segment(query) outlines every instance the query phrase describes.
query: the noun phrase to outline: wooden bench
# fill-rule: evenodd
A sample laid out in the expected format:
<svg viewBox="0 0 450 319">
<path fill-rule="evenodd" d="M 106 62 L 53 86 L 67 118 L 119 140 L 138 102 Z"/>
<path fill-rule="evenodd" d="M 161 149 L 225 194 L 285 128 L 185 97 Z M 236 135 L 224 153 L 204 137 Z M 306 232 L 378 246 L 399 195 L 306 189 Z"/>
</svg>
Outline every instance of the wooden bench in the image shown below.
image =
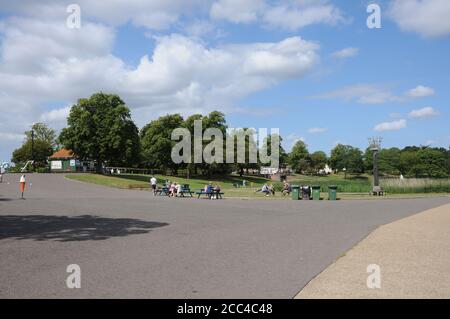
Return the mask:
<svg viewBox="0 0 450 319">
<path fill-rule="evenodd" d="M 202 190 L 203 191 L 196 192 L 196 193 L 200 199 L 201 195 L 205 195 L 209 198 L 207 199 L 212 199 L 213 196 L 216 196 L 218 200 L 219 199 L 222 199 L 222 195 L 224 195 L 224 193 L 222 192 L 218 192 L 214 191 L 210 192 L 206 192 Z"/>
</svg>

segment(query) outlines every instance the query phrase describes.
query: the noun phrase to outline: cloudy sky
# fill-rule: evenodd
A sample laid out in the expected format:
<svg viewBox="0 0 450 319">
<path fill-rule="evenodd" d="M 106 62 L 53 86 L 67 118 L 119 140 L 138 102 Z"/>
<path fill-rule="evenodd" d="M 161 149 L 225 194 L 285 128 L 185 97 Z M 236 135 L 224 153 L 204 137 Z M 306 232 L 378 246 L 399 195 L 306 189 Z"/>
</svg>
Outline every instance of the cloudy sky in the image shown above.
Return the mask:
<svg viewBox="0 0 450 319">
<path fill-rule="evenodd" d="M 70 107 L 79 97 L 87 97 L 99 90 L 119 94 L 131 109 L 134 121 L 140 127 L 161 115 L 178 112 L 184 115 L 208 112 L 215 109 L 225 111 L 230 127 L 279 128 L 287 149 L 298 139 L 304 139 L 311 150 L 329 150 L 338 142 L 365 148 L 369 136 L 383 136 L 383 146 L 429 145 L 449 147 L 450 141 L 449 122 L 450 76 L 450 0 L 384 0 L 376 2 L 381 6 L 381 29 L 370 29 L 366 26 L 368 1 L 288 0 L 282 1 L 260 0 L 131 0 L 123 1 L 77 0 L 22 0 L 18 1 L 0 0 L 0 161 L 8 161 L 14 148 L 20 146 L 24 132 L 33 122 L 44 122 L 58 130 L 63 127 Z M 81 10 L 81 28 L 69 28 L 66 23 L 71 13 L 67 6 L 77 3 Z"/>
</svg>

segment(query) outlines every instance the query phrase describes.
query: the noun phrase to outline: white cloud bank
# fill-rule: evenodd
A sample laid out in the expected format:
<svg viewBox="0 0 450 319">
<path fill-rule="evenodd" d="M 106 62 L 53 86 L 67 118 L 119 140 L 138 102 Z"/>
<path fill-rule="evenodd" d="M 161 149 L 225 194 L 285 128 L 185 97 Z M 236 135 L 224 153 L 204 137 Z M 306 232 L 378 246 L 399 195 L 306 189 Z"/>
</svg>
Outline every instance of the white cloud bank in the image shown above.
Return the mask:
<svg viewBox="0 0 450 319">
<path fill-rule="evenodd" d="M 354 47 L 349 47 L 335 52 L 331 54 L 331 57 L 336 58 L 343 59 L 356 56 L 359 52 L 359 49 Z"/>
<path fill-rule="evenodd" d="M 384 122 L 376 125 L 374 128 L 375 131 L 393 131 L 402 129 L 406 127 L 407 123 L 408 122 L 404 119 L 402 119 L 398 120 L 389 122 Z"/>
<path fill-rule="evenodd" d="M 389 15 L 397 24 L 403 30 L 417 33 L 424 37 L 433 37 L 446 36 L 450 35 L 450 1 L 446 0 L 393 0 L 388 11 Z"/>
<path fill-rule="evenodd" d="M 363 83 L 344 87 L 333 91 L 320 94 L 312 97 L 314 99 L 343 99 L 347 101 L 354 101 L 361 104 L 383 104 L 389 102 L 404 102 L 413 99 L 421 98 L 435 94 L 434 93 L 434 89 L 420 85 L 410 90 L 403 94 L 393 94 L 388 86 L 377 84 L 365 84 Z"/>
<path fill-rule="evenodd" d="M 341 10 L 327 0 L 295 0 L 275 2 L 264 0 L 218 0 L 213 3 L 210 10 L 211 19 L 224 20 L 234 23 L 253 23 L 258 21 L 267 26 L 275 28 L 279 28 L 290 31 L 296 31 L 304 27 L 315 24 L 319 24 L 336 25 L 340 23 L 346 23 L 349 21 L 344 16 Z"/>
<path fill-rule="evenodd" d="M 328 131 L 328 128 L 317 127 L 313 127 L 313 128 L 308 129 L 308 133 L 312 134 L 316 134 L 323 133 Z"/>
<path fill-rule="evenodd" d="M 409 117 L 414 118 L 424 118 L 431 117 L 439 115 L 439 112 L 438 112 L 434 109 L 431 107 L 425 107 L 420 109 L 414 110 L 409 113 Z"/>
<path fill-rule="evenodd" d="M 0 48 L 0 109 L 2 113 L 0 125 L 5 132 L 21 133 L 35 120 L 64 123 L 69 107 L 48 111 L 46 105 L 57 102 L 66 106 L 76 102 L 77 98 L 90 96 L 94 92 L 101 91 L 118 93 L 133 110 L 138 124 L 142 125 L 154 117 L 167 112 L 180 112 L 184 114 L 195 112 L 205 112 L 218 107 L 222 109 L 232 106 L 237 99 L 271 86 L 286 79 L 302 77 L 315 66 L 319 59 L 318 55 L 319 45 L 296 36 L 276 42 L 239 44 L 210 47 L 201 41 L 175 34 L 157 38 L 153 54 L 143 56 L 138 66 L 133 68 L 111 53 L 115 38 L 115 30 L 102 24 L 84 21 L 81 29 L 69 29 L 57 22 L 22 17 L 7 19 L 0 29 L 2 40 Z"/>
<path fill-rule="evenodd" d="M 409 97 L 413 98 L 417 98 L 429 96 L 434 95 L 435 92 L 434 89 L 420 85 L 417 86 L 417 87 L 408 91 L 406 95 Z"/>
</svg>

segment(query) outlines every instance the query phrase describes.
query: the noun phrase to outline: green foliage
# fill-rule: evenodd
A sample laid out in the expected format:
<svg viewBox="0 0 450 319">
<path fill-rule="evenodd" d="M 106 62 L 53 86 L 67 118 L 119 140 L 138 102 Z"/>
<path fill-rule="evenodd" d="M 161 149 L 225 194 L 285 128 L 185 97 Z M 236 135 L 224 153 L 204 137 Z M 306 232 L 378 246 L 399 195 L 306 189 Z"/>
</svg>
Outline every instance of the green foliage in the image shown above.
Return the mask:
<svg viewBox="0 0 450 319">
<path fill-rule="evenodd" d="M 140 134 L 142 147 L 142 153 L 145 165 L 144 166 L 167 169 L 175 169 L 178 165 L 174 164 L 171 158 L 171 151 L 176 142 L 171 140 L 171 135 L 173 130 L 182 126 L 183 124 L 183 118 L 178 114 L 169 115 L 163 116 L 145 125 Z"/>
<path fill-rule="evenodd" d="M 295 172 L 300 173 L 306 172 L 309 166 L 309 153 L 306 145 L 303 141 L 299 140 L 294 145 L 289 155 L 288 160 L 289 163 L 291 167 Z"/>
<path fill-rule="evenodd" d="M 25 132 L 26 138 L 27 141 L 32 139 L 32 131 L 34 131 L 34 139 L 37 140 L 43 141 L 50 145 L 53 149 L 57 146 L 56 139 L 56 133 L 54 129 L 50 128 L 46 125 L 43 123 L 36 123 L 32 125 L 31 130 Z"/>
<path fill-rule="evenodd" d="M 131 118 L 130 112 L 128 108 L 119 96 L 113 94 L 97 93 L 88 98 L 80 99 L 77 104 L 72 107 L 67 121 L 69 126 L 63 129 L 60 135 L 59 139 L 66 149 L 70 149 L 82 159 L 92 159 L 96 161 L 98 166 L 104 163 L 111 166 L 131 166 L 139 162 L 139 155 L 140 147 L 138 130 Z"/>
<path fill-rule="evenodd" d="M 346 172 L 355 173 L 364 173 L 364 165 L 362 153 L 360 149 L 347 145 L 338 144 L 335 148 L 332 149 L 330 159 L 330 163 L 332 168 L 341 171 L 345 169 Z"/>
<path fill-rule="evenodd" d="M 32 160 L 34 154 L 35 166 L 45 166 L 48 158 L 53 152 L 53 145 L 55 145 L 55 131 L 44 124 L 40 123 L 37 123 L 32 126 L 32 130 L 34 130 L 34 143 L 33 143 L 31 130 L 24 133 L 26 137 L 24 142 L 21 147 L 13 151 L 12 157 L 11 161 L 17 165 L 25 164 L 28 160 Z"/>
<path fill-rule="evenodd" d="M 328 160 L 326 154 L 322 151 L 316 151 L 310 155 L 310 165 L 314 173 L 316 173 L 321 170 L 325 168 L 325 164 L 326 165 Z"/>
<path fill-rule="evenodd" d="M 379 171 L 383 173 L 384 174 L 395 175 L 399 175 L 400 173 L 400 159 L 401 153 L 400 149 L 396 148 L 391 148 L 387 149 L 383 149 L 379 152 L 378 159 Z"/>
</svg>

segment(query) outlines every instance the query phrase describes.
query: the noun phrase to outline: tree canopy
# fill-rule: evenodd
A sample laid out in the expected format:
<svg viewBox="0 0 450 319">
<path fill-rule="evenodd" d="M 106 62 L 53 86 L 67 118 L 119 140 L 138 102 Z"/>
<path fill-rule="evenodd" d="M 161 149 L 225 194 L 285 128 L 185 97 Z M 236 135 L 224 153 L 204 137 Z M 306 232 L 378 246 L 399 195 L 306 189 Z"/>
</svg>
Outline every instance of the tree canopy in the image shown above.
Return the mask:
<svg viewBox="0 0 450 319">
<path fill-rule="evenodd" d="M 21 147 L 13 151 L 11 161 L 17 165 L 23 164 L 30 160 L 34 159 L 35 161 L 34 166 L 46 166 L 47 158 L 53 153 L 55 144 L 55 140 L 56 134 L 54 130 L 48 127 L 42 123 L 35 123 L 29 131 L 24 132 L 25 136 L 25 140 Z M 34 141 L 33 143 L 32 136 L 32 129 L 34 132 Z"/>
<path fill-rule="evenodd" d="M 62 130 L 59 139 L 65 148 L 70 149 L 82 159 L 88 159 L 95 160 L 98 165 L 104 164 L 115 166 L 127 165 L 130 166 L 140 163 L 140 141 L 137 127 L 131 119 L 130 111 L 120 97 L 113 94 L 97 93 L 88 98 L 80 99 L 77 104 L 72 107 L 67 120 L 68 126 Z"/>
</svg>

